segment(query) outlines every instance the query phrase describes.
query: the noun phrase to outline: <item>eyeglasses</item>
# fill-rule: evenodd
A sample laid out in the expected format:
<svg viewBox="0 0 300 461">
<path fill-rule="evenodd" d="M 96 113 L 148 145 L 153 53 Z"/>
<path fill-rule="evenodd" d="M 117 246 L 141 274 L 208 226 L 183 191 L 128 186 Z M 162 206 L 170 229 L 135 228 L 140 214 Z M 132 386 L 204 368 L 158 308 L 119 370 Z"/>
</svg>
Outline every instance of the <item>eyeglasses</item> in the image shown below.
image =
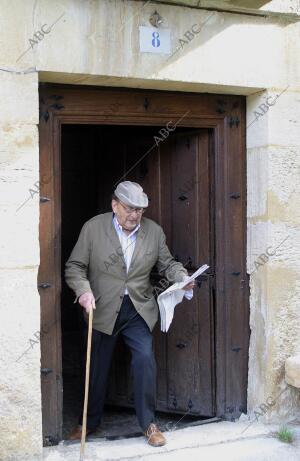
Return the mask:
<svg viewBox="0 0 300 461">
<path fill-rule="evenodd" d="M 128 215 L 133 214 L 131 213 L 135 212 L 140 215 L 144 213 L 143 212 L 146 210 L 143 208 L 138 208 L 126 207 L 120 200 L 119 202 L 125 211 Z"/>
</svg>

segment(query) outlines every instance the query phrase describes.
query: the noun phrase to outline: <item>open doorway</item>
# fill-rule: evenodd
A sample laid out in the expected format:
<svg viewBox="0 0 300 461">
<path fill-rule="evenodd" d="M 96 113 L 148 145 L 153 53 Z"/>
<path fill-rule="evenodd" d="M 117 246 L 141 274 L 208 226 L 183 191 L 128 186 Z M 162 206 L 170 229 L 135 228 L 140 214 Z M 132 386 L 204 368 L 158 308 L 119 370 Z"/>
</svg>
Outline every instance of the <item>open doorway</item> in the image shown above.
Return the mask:
<svg viewBox="0 0 300 461">
<path fill-rule="evenodd" d="M 179 128 L 165 140 L 159 132 L 161 127 L 86 125 L 64 124 L 61 131 L 61 214 L 62 218 L 61 239 L 61 274 L 64 275 L 64 265 L 78 237 L 81 228 L 85 221 L 100 213 L 111 211 L 111 195 L 118 181 L 128 179 L 140 183 L 148 195 L 150 204 L 145 215 L 162 225 L 167 237 L 167 242 L 171 252 L 191 273 L 200 265 L 206 263 L 210 265 L 210 276 L 203 276 L 194 290 L 194 297 L 192 301 L 185 300 L 176 310 L 173 322 L 167 334 L 160 331 L 159 320 L 153 331 L 158 373 L 157 380 L 157 418 L 163 430 L 211 420 L 215 415 L 214 310 L 214 227 L 213 166 L 211 132 L 207 129 Z M 84 383 L 83 372 L 85 353 L 82 331 L 84 323 L 81 306 L 74 303 L 74 294 L 62 279 L 61 308 L 63 382 L 63 439 L 77 422 L 77 416 L 82 404 Z M 132 378 L 130 371 L 130 356 L 120 336 L 114 353 L 108 387 L 104 417 L 97 436 L 104 437 L 132 436 L 141 433 L 134 411 Z M 153 288 L 160 282 L 154 266 L 151 276 Z"/>
<path fill-rule="evenodd" d="M 124 178 L 141 183 L 150 198 L 150 205 L 145 214 L 163 226 L 171 253 L 191 271 L 203 263 L 210 264 L 210 275 L 203 275 L 191 301 L 186 300 L 175 309 L 175 316 L 167 334 L 161 332 L 159 320 L 153 331 L 155 354 L 158 370 L 156 412 L 167 416 L 168 422 L 187 421 L 187 417 L 205 418 L 213 416 L 232 420 L 247 410 L 247 390 L 249 335 L 249 280 L 246 269 L 246 161 L 245 138 L 245 98 L 240 96 L 129 89 L 44 84 L 40 89 L 40 261 L 38 282 L 41 304 L 41 349 L 41 378 L 43 429 L 44 445 L 56 445 L 63 437 L 63 429 L 77 412 L 76 408 L 79 370 L 84 351 L 80 350 L 81 307 L 73 303 L 75 296 L 64 284 L 62 268 L 78 236 L 83 223 L 91 217 L 110 208 L 110 196 L 117 182 Z M 119 434 L 126 421 L 135 419 L 128 353 L 120 342 L 115 349 L 106 402 L 115 412 L 108 419 L 120 421 L 114 434 Z M 63 390 L 66 412 L 69 404 L 69 418 L 63 426 Z M 154 267 L 150 280 L 155 288 L 159 281 Z M 122 410 L 132 414 L 119 419 Z"/>
</svg>

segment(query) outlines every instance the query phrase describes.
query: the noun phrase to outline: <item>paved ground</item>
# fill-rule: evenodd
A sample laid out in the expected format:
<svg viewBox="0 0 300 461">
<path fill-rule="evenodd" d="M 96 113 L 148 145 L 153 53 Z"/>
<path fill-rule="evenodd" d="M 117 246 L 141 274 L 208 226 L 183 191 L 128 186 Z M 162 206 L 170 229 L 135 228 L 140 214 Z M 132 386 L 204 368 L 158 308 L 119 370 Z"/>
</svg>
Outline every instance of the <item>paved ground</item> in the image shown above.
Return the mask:
<svg viewBox="0 0 300 461">
<path fill-rule="evenodd" d="M 142 460 L 151 461 L 187 459 L 191 461 L 203 459 L 230 461 L 284 461 L 300 461 L 300 425 L 289 425 L 295 436 L 293 444 L 285 444 L 276 438 L 276 433 L 278 426 L 255 423 L 248 427 L 249 422 L 220 422 L 205 425 L 164 432 L 168 442 L 165 446 L 155 448 L 148 445 L 144 437 L 140 437 L 111 441 L 96 439 L 87 441 L 85 452 L 85 461 L 132 460 Z M 74 461 L 79 460 L 79 453 L 80 447 L 79 443 L 68 444 L 62 443 L 57 446 L 44 449 L 44 461 Z"/>
</svg>

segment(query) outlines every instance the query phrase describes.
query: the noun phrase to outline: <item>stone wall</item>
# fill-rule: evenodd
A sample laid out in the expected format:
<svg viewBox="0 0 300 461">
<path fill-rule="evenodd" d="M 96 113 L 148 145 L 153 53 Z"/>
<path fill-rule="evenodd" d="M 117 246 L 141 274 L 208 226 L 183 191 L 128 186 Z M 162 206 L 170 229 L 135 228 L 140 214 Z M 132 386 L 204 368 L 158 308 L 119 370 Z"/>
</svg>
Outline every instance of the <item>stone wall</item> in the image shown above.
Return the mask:
<svg viewBox="0 0 300 461">
<path fill-rule="evenodd" d="M 30 460 L 32 453 L 40 452 L 42 448 L 40 373 L 40 344 L 34 335 L 40 328 L 40 305 L 37 287 L 37 275 L 39 263 L 39 201 L 34 184 L 39 178 L 38 121 L 38 73 L 22 75 L 0 71 L 0 195 L 1 199 L 0 208 L 1 235 L 0 272 L 2 300 L 0 307 L 1 314 L 0 335 L 1 346 L 0 365 L 1 374 L 0 383 L 1 402 L 0 409 L 0 459 L 6 460 L 25 459 L 28 453 Z"/>
</svg>

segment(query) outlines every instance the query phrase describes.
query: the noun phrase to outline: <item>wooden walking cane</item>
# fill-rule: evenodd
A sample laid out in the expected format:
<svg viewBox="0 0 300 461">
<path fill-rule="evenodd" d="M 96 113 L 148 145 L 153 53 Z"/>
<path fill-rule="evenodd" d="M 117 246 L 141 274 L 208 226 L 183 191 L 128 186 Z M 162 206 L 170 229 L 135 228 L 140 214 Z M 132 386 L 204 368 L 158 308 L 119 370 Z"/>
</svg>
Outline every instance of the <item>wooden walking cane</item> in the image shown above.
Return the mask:
<svg viewBox="0 0 300 461">
<path fill-rule="evenodd" d="M 91 350 L 92 327 L 93 319 L 93 307 L 92 304 L 89 313 L 88 331 L 87 350 L 86 362 L 85 385 L 84 407 L 83 411 L 82 432 L 81 440 L 80 455 L 80 461 L 84 461 L 84 454 L 86 434 L 87 412 L 88 401 L 89 385 L 90 360 Z"/>
</svg>

